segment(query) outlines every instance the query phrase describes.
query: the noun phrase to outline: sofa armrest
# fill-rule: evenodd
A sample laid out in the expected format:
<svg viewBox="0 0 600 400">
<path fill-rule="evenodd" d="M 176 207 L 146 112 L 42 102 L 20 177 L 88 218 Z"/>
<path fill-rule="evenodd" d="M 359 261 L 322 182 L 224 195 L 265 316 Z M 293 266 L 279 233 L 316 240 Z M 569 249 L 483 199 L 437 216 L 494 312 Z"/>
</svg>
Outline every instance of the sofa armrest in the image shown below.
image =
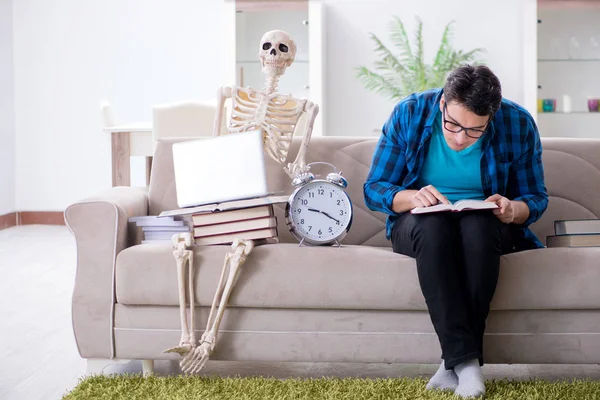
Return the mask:
<svg viewBox="0 0 600 400">
<path fill-rule="evenodd" d="M 116 258 L 120 251 L 133 244 L 135 237 L 135 224 L 129 224 L 128 219 L 133 216 L 148 215 L 148 195 L 146 189 L 127 187 L 113 187 L 98 194 L 70 205 L 65 212 L 65 223 L 75 237 L 77 253 L 77 267 L 72 302 L 72 319 L 75 338 L 80 355 L 84 358 L 114 358 L 113 317 L 115 297 L 115 286 L 114 282 Z"/>
</svg>

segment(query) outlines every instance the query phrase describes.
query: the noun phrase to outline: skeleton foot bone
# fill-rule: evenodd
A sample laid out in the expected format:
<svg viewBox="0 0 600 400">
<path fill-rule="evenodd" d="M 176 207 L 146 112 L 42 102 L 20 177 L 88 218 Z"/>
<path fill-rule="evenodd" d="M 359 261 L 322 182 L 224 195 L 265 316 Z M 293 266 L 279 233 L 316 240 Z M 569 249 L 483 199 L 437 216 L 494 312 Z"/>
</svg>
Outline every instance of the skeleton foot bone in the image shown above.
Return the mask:
<svg viewBox="0 0 600 400">
<path fill-rule="evenodd" d="M 192 373 L 199 372 L 208 360 L 215 347 L 218 329 L 234 285 L 237 281 L 241 268 L 240 268 L 254 248 L 254 243 L 252 240 L 236 239 L 232 245 L 233 252 L 228 252 L 225 257 L 221 278 L 213 302 L 208 320 L 207 326 L 198 346 L 193 349 L 186 354 L 180 363 L 183 372 L 188 373 Z"/>
</svg>

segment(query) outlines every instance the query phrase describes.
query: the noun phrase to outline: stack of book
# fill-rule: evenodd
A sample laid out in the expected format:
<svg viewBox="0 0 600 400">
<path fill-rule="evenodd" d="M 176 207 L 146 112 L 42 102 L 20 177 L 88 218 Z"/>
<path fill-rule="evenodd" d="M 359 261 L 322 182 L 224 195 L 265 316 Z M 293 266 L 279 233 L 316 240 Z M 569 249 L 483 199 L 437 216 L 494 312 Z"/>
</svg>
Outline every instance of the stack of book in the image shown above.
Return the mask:
<svg viewBox="0 0 600 400">
<path fill-rule="evenodd" d="M 600 246 L 600 219 L 581 219 L 579 220 L 558 220 L 554 222 L 555 235 L 546 237 L 546 243 L 547 247 L 593 247 Z"/>
<path fill-rule="evenodd" d="M 277 219 L 274 213 L 273 204 L 288 202 L 289 196 L 267 196 L 251 199 L 239 200 L 162 212 L 159 217 L 164 218 L 182 215 L 191 215 L 191 226 L 194 239 L 196 245 L 207 245 L 230 244 L 237 238 L 260 241 L 259 243 L 278 243 Z"/>
<path fill-rule="evenodd" d="M 140 216 L 129 218 L 129 222 L 135 223 L 138 228 L 141 228 L 143 235 L 142 244 L 161 242 L 170 242 L 173 235 L 182 232 L 190 232 L 191 230 L 190 224 L 182 216 L 160 217 L 156 216 Z"/>
<path fill-rule="evenodd" d="M 265 205 L 261 206 L 236 209 L 225 211 L 197 214 L 192 215 L 193 232 L 196 245 L 204 245 L 227 244 L 232 243 L 236 238 L 240 238 L 256 240 L 259 239 L 270 239 L 270 243 L 277 243 L 277 220 L 274 214 L 273 205 Z"/>
</svg>

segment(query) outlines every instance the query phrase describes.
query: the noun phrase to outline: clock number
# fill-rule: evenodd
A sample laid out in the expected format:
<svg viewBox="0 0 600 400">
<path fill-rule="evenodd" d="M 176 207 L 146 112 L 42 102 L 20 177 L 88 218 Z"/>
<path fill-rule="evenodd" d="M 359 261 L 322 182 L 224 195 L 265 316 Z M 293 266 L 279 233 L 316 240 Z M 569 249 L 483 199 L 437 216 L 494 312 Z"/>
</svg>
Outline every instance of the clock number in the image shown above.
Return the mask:
<svg viewBox="0 0 600 400">
<path fill-rule="evenodd" d="M 337 200 L 337 205 L 339 206 L 341 201 L 342 200 Z"/>
<path fill-rule="evenodd" d="M 308 226 L 309 233 L 311 231 L 312 227 L 313 226 Z"/>
<path fill-rule="evenodd" d="M 333 192 L 330 192 L 330 198 L 334 197 L 333 196 Z M 339 205 L 339 200 L 338 203 Z"/>
<path fill-rule="evenodd" d="M 300 224 L 304 224 L 304 219 L 301 219 L 300 222 Z"/>
<path fill-rule="evenodd" d="M 324 189 L 318 189 L 318 193 L 319 195 L 323 195 L 324 193 Z"/>
<path fill-rule="evenodd" d="M 340 210 L 340 216 L 344 215 L 344 211 L 342 210 Z"/>
<path fill-rule="evenodd" d="M 315 194 L 311 192 L 308 192 L 309 199 L 310 198 L 314 198 L 315 196 Z"/>
<path fill-rule="evenodd" d="M 331 227 L 329 227 L 329 233 L 332 233 L 333 232 L 333 228 Z"/>
<path fill-rule="evenodd" d="M 308 200 L 304 199 L 301 200 L 302 204 L 303 205 L 307 205 L 308 204 Z"/>
<path fill-rule="evenodd" d="M 298 215 L 299 214 L 301 213 L 301 209 L 299 207 L 297 210 Z"/>
<path fill-rule="evenodd" d="M 318 235 L 322 235 L 322 232 L 319 228 L 318 233 Z"/>
</svg>

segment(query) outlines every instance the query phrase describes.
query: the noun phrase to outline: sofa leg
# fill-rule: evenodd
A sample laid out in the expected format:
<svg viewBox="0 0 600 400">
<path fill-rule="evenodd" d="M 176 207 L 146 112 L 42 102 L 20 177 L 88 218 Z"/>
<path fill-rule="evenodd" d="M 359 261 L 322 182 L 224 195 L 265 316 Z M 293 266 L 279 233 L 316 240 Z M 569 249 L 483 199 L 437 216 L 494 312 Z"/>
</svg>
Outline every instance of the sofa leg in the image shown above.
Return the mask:
<svg viewBox="0 0 600 400">
<path fill-rule="evenodd" d="M 104 374 L 104 370 L 108 367 L 112 365 L 121 364 L 127 364 L 132 360 L 114 359 L 101 359 L 91 358 L 86 360 L 86 375 L 100 375 Z"/>
<path fill-rule="evenodd" d="M 154 360 L 142 360 L 142 366 L 143 376 L 146 376 L 154 374 Z"/>
</svg>

